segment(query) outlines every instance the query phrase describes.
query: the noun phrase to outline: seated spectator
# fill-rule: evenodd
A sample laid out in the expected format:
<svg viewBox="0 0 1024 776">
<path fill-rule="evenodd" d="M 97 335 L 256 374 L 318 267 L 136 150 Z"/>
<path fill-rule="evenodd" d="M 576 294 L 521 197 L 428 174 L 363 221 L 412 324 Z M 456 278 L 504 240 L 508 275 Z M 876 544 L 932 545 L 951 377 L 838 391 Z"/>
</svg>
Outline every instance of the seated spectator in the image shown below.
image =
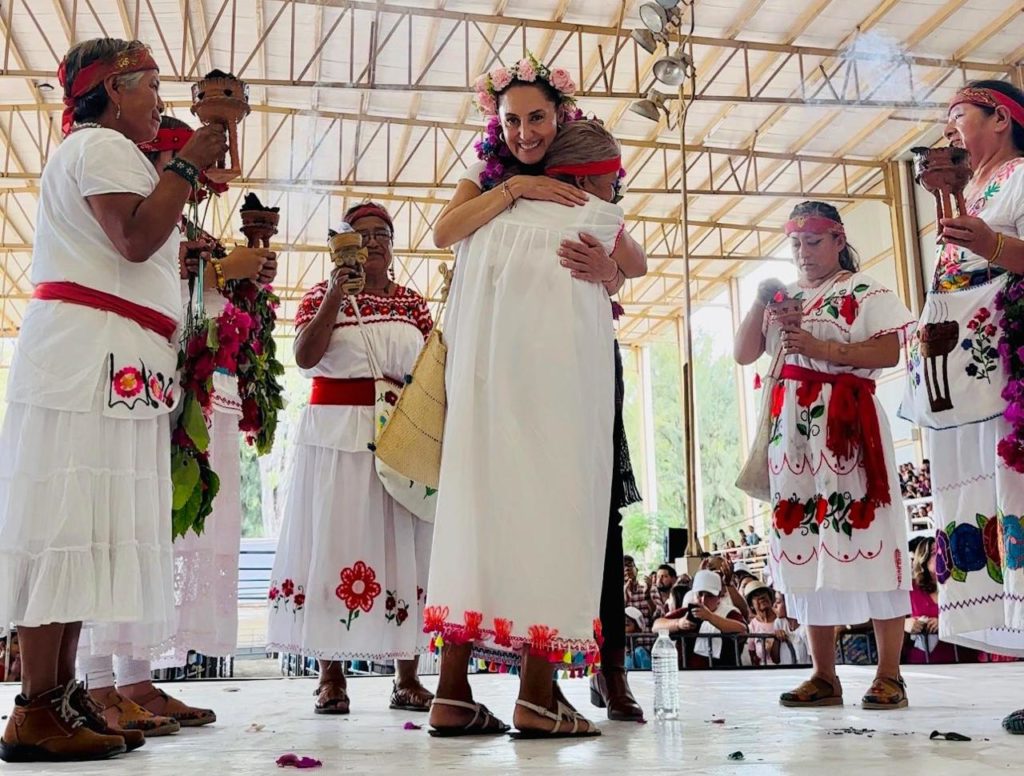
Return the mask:
<svg viewBox="0 0 1024 776">
<path fill-rule="evenodd" d="M 774 610 L 775 596 L 772 589 L 757 580 L 745 586 L 744 594 L 752 614 L 748 629 L 751 634 L 775 635 L 777 615 Z M 748 641 L 748 648 L 753 665 L 780 665 L 780 641 L 773 639 L 752 639 Z"/>
<path fill-rule="evenodd" d="M 692 581 L 688 574 L 682 574 L 678 579 L 676 584 L 671 591 L 672 610 L 684 608 L 684 600 L 686 596 L 692 589 Z"/>
<path fill-rule="evenodd" d="M 803 665 L 811 662 L 810 659 L 806 629 L 793 618 L 789 618 L 785 598 L 782 593 L 776 592 L 774 608 L 776 616 L 775 624 L 776 640 L 787 642 L 793 647 L 792 651 L 783 644 L 780 644 L 780 664 L 785 665 L 796 664 Z"/>
<path fill-rule="evenodd" d="M 713 638 L 691 638 L 698 635 L 711 636 L 719 634 L 742 634 L 747 630 L 744 618 L 725 594 L 722 579 L 717 573 L 701 569 L 694 578 L 692 590 L 684 598 L 684 606 L 657 620 L 654 625 L 654 630 L 664 630 L 683 637 L 686 659 L 684 665 L 688 667 L 698 667 L 707 666 L 713 661 L 715 665 L 735 666 L 739 664 L 737 642 L 731 639 Z"/>
<path fill-rule="evenodd" d="M 634 559 L 626 554 L 624 558 L 624 598 L 626 607 L 634 607 L 642 612 L 645 622 L 651 621 L 650 604 L 646 586 L 638 580 L 638 572 Z"/>
<path fill-rule="evenodd" d="M 637 607 L 629 606 L 625 608 L 627 645 L 626 664 L 626 670 L 649 670 L 651 666 L 651 658 L 649 649 L 650 643 L 649 637 L 645 639 L 637 638 L 639 635 L 647 633 L 643 615 Z"/>
<path fill-rule="evenodd" d="M 938 633 L 939 622 L 938 591 L 935 573 L 935 538 L 925 537 L 918 541 L 913 551 L 912 573 L 911 614 L 907 617 L 905 628 L 911 639 L 911 645 L 904 659 L 911 664 L 973 662 L 978 661 L 978 652 L 966 648 L 956 647 L 949 643 L 939 640 Z"/>
<path fill-rule="evenodd" d="M 715 572 L 720 576 L 731 603 L 739 611 L 745 621 L 749 620 L 749 610 L 746 601 L 735 586 L 733 574 L 733 564 L 725 558 L 719 556 L 709 559 L 707 563 L 707 569 Z"/>
<path fill-rule="evenodd" d="M 677 580 L 677 574 L 675 568 L 669 564 L 660 565 L 652 578 L 652 583 L 648 588 L 652 620 L 663 616 L 674 607 L 671 604 L 671 592 Z"/>
<path fill-rule="evenodd" d="M 740 547 L 744 547 L 748 545 L 748 541 L 746 533 L 741 527 L 738 532 L 739 536 L 738 543 Z"/>
<path fill-rule="evenodd" d="M 755 531 L 754 525 L 749 525 L 747 531 L 747 546 L 754 547 L 758 545 L 762 542 L 761 538 Z"/>
</svg>

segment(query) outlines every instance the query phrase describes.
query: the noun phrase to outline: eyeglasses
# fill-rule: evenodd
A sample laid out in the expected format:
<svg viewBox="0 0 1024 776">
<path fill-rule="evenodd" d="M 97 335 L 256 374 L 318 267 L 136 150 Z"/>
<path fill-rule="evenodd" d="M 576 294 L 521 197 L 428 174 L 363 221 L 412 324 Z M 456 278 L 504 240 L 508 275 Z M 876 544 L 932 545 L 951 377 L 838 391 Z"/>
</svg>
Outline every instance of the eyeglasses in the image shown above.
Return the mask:
<svg viewBox="0 0 1024 776">
<path fill-rule="evenodd" d="M 391 242 L 392 238 L 390 231 L 382 229 L 363 232 L 356 230 L 361 237 L 363 246 L 369 245 L 371 239 L 375 239 L 378 244 L 385 244 Z"/>
</svg>

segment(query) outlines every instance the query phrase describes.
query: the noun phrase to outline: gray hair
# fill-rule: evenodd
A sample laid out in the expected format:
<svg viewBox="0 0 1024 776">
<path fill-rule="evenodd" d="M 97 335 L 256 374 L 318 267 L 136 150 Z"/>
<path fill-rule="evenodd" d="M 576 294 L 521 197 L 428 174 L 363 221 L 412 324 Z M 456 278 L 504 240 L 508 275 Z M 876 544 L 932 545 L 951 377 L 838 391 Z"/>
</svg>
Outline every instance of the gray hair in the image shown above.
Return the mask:
<svg viewBox="0 0 1024 776">
<path fill-rule="evenodd" d="M 64 59 L 66 75 L 65 96 L 69 98 L 74 80 L 82 69 L 96 61 L 111 60 L 121 54 L 149 48 L 139 40 L 128 41 L 111 38 L 95 38 L 78 43 L 69 50 Z M 91 91 L 75 100 L 74 117 L 76 123 L 94 121 L 99 118 L 106 109 L 109 102 L 105 87 L 100 83 Z M 116 83 L 130 89 L 138 86 L 145 72 L 141 71 L 118 76 Z"/>
</svg>

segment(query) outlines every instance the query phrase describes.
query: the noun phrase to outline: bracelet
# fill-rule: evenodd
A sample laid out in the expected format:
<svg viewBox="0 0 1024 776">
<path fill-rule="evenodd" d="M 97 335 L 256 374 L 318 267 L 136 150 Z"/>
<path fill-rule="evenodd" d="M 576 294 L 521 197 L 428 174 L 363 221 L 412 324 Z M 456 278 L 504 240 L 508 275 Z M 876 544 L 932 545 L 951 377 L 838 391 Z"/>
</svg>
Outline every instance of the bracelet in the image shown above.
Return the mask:
<svg viewBox="0 0 1024 776">
<path fill-rule="evenodd" d="M 226 287 L 226 280 L 221 263 L 221 259 L 214 259 L 210 261 L 216 277 L 216 288 L 223 293 Z"/>
<path fill-rule="evenodd" d="M 992 256 L 988 260 L 988 264 L 995 264 L 1000 257 L 1005 245 L 1005 238 L 1002 232 L 997 232 L 997 239 L 995 251 Z"/>
<path fill-rule="evenodd" d="M 195 165 L 180 157 L 175 157 L 162 169 L 173 173 L 184 179 L 189 184 L 192 189 L 196 189 L 199 183 L 200 171 Z"/>
<path fill-rule="evenodd" d="M 501 188 L 503 193 L 508 199 L 508 204 L 505 209 L 509 209 L 515 204 L 516 200 L 509 187 L 508 181 L 504 181 Z"/>
</svg>

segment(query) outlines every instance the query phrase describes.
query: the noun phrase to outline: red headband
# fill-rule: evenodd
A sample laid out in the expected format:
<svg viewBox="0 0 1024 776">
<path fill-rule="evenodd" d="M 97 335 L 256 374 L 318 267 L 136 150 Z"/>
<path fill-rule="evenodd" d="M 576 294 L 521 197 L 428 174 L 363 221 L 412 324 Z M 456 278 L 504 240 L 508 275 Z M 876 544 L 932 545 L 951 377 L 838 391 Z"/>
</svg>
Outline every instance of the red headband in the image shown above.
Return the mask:
<svg viewBox="0 0 1024 776">
<path fill-rule="evenodd" d="M 964 87 L 954 96 L 949 105 L 949 110 L 958 105 L 966 103 L 989 108 L 1005 107 L 1008 111 L 1012 120 L 1020 126 L 1024 126 L 1024 107 L 1011 97 L 993 89 L 972 87 Z"/>
<path fill-rule="evenodd" d="M 179 127 L 177 128 L 161 128 L 154 140 L 147 143 L 139 143 L 138 147 L 145 153 L 171 151 L 180 151 L 194 134 L 194 130 L 189 127 Z"/>
<path fill-rule="evenodd" d="M 73 114 L 76 101 L 97 87 L 110 75 L 119 75 L 148 70 L 160 70 L 148 48 L 138 48 L 118 54 L 111 60 L 95 61 L 79 70 L 71 84 L 67 84 L 67 64 L 66 57 L 61 63 L 58 70 L 58 79 L 65 92 L 63 102 L 65 106 L 62 117 L 62 129 L 65 136 L 69 134 L 74 122 Z"/>
<path fill-rule="evenodd" d="M 785 225 L 785 232 L 787 236 L 801 232 L 816 234 L 822 234 L 845 235 L 845 229 L 842 223 L 823 216 L 806 216 L 802 215 L 787 221 Z"/>
<path fill-rule="evenodd" d="M 386 222 L 393 235 L 394 231 L 394 227 L 392 219 L 387 210 L 379 204 L 373 202 L 369 202 L 357 206 L 351 210 L 346 215 L 344 219 L 349 225 L 354 226 L 355 222 L 362 218 L 372 216 L 377 217 Z"/>
<path fill-rule="evenodd" d="M 621 157 L 616 157 L 602 161 L 579 164 L 556 165 L 545 169 L 545 175 L 562 175 L 581 176 L 598 175 L 617 172 L 621 169 Z"/>
</svg>

